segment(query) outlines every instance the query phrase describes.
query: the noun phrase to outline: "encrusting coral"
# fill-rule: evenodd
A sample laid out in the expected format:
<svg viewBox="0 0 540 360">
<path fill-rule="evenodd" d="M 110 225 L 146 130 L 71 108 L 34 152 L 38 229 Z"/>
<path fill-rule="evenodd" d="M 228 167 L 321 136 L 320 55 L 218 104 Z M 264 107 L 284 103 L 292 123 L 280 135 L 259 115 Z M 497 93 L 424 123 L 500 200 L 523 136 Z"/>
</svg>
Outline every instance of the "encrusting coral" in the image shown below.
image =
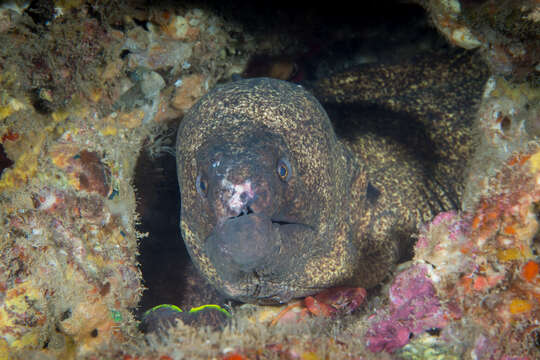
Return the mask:
<svg viewBox="0 0 540 360">
<path fill-rule="evenodd" d="M 145 138 L 166 126 L 162 124 L 182 114 L 169 103 L 181 78 L 198 74 L 197 80 L 204 89 L 210 87 L 229 64 L 248 60 L 225 56 L 217 50 L 231 41 L 217 16 L 199 9 L 177 9 L 181 13 L 168 12 L 171 19 L 182 17 L 189 19 L 190 39 L 176 41 L 150 22 L 147 30 L 137 24 L 137 18 L 149 15 L 124 2 L 94 3 L 51 1 L 28 3 L 15 2 L 0 7 L 0 112 L 0 130 L 2 154 L 2 171 L 0 181 L 0 250 L 0 357 L 34 351 L 53 357 L 82 357 L 115 343 L 126 343 L 136 330 L 132 309 L 136 307 L 143 288 L 136 258 L 138 234 L 136 230 L 135 193 L 131 184 L 136 160 Z M 178 102 L 193 95 L 185 92 L 174 99 Z M 197 41 L 202 41 L 209 46 L 195 49 Z"/>
</svg>

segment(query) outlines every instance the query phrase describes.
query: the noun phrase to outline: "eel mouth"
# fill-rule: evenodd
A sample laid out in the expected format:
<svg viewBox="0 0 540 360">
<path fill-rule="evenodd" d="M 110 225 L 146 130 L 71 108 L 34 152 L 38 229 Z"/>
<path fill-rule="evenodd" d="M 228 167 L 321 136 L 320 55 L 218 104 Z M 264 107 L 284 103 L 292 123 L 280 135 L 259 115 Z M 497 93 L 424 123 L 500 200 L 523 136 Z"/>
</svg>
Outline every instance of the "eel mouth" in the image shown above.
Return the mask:
<svg viewBox="0 0 540 360">
<path fill-rule="evenodd" d="M 272 224 L 283 225 L 301 225 L 310 227 L 307 225 L 296 222 L 293 222 L 285 220 L 278 219 L 272 218 L 271 219 Z"/>
<path fill-rule="evenodd" d="M 298 291 L 293 290 L 288 279 L 294 271 L 298 271 L 298 257 L 294 256 L 297 243 L 305 239 L 305 233 L 314 231 L 313 227 L 282 216 L 272 216 L 248 211 L 237 216 L 229 217 L 222 223 L 216 226 L 213 232 L 206 240 L 206 252 L 220 279 L 222 290 L 228 295 L 242 301 L 269 303 L 278 303 L 287 301 L 296 296 Z"/>
<path fill-rule="evenodd" d="M 270 217 L 270 220 L 272 224 L 283 225 L 300 225 L 312 228 L 310 225 L 305 224 L 288 219 L 283 217 L 279 217 L 276 215 Z M 230 220 L 237 219 L 243 216 L 255 214 L 255 212 L 250 208 L 252 207 L 248 205 L 245 210 L 241 212 L 237 215 L 228 217 L 226 221 Z"/>
</svg>

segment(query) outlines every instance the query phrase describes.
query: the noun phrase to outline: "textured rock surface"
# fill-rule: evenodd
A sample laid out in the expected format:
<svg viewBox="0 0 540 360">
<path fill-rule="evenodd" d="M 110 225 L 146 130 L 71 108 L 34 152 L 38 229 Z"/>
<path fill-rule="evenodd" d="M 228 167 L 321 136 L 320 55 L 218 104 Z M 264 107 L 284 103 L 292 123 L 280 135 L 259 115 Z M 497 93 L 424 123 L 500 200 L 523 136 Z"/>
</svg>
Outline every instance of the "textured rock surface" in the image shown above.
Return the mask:
<svg viewBox="0 0 540 360">
<path fill-rule="evenodd" d="M 0 6 L 1 31 L 0 70 L 0 128 L 2 152 L 0 250 L 0 335 L 1 353 L 37 350 L 54 357 L 79 357 L 95 353 L 98 349 L 126 342 L 135 332 L 132 310 L 137 306 L 143 287 L 136 258 L 138 235 L 136 228 L 135 193 L 132 184 L 137 155 L 148 137 L 153 138 L 162 131 L 159 124 L 182 115 L 171 101 L 177 79 L 189 76 L 204 80 L 204 86 L 211 86 L 232 63 L 246 61 L 239 57 L 234 59 L 220 52 L 231 40 L 219 17 L 199 9 L 147 9 L 142 11 L 127 3 L 85 4 L 77 1 L 51 2 Z M 202 93 L 186 91 L 175 96 L 175 101 L 188 104 Z M 162 151 L 160 142 L 154 141 L 154 153 Z M 150 21 L 160 15 L 168 20 L 163 23 Z"/>
</svg>

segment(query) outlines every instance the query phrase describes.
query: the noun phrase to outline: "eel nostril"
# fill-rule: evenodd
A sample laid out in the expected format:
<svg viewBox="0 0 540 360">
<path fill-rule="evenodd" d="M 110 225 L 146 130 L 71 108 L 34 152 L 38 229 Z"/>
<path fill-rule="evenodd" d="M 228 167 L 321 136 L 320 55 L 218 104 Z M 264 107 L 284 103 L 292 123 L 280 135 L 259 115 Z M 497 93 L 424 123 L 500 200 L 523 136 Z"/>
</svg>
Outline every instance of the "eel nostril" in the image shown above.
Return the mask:
<svg viewBox="0 0 540 360">
<path fill-rule="evenodd" d="M 248 202 L 247 201 L 248 195 L 248 193 L 244 191 L 244 193 L 243 191 L 240 195 L 240 200 L 244 203 Z"/>
</svg>

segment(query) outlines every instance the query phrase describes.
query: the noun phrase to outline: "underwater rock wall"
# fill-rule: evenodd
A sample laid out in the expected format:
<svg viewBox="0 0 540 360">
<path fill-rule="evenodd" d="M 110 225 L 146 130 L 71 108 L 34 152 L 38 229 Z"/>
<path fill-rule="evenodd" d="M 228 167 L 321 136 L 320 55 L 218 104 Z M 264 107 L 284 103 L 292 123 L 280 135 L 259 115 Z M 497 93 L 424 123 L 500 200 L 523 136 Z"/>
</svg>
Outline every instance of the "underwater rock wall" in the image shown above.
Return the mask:
<svg viewBox="0 0 540 360">
<path fill-rule="evenodd" d="M 136 193 L 132 185 L 135 163 L 141 149 L 156 154 L 168 148 L 159 135 L 180 117 L 198 98 L 221 79 L 243 71 L 250 56 L 262 49 L 279 55 L 285 47 L 282 39 L 257 39 L 244 33 L 240 26 L 196 5 L 146 7 L 144 3 L 70 1 L 14 2 L 0 6 L 0 320 L 0 359 L 23 358 L 203 358 L 216 357 L 234 359 L 265 357 L 304 359 L 341 358 L 487 358 L 538 357 L 540 300 L 538 217 L 540 196 L 538 50 L 539 7 L 534 1 L 466 1 L 418 0 L 429 10 L 433 23 L 452 43 L 467 49 L 479 48 L 492 73 L 477 117 L 478 149 L 471 163 L 463 213 L 442 213 L 420 233 L 413 266 L 399 275 L 380 299 L 371 299 L 361 318 L 334 323 L 316 319 L 291 327 L 269 327 L 265 321 L 277 314 L 274 309 L 245 306 L 237 312 L 234 325 L 222 332 L 199 330 L 181 324 L 165 339 L 146 339 L 138 332 L 131 310 L 138 304 L 143 287 L 137 260 Z M 426 298 L 413 297 L 416 288 L 426 292 Z M 410 303 L 425 307 L 411 310 Z"/>
<path fill-rule="evenodd" d="M 540 8 L 535 1 L 467 1 L 419 0 L 428 9 L 433 23 L 450 42 L 466 49 L 477 49 L 490 69 L 492 75 L 486 84 L 476 121 L 477 148 L 470 163 L 461 213 L 449 212 L 440 214 L 421 231 L 415 250 L 414 266 L 428 269 L 424 280 L 432 283 L 437 290 L 437 298 L 443 302 L 445 318 L 453 320 L 433 337 L 426 333 L 407 345 L 400 344 L 398 353 L 405 358 L 431 357 L 443 354 L 449 358 L 500 359 L 530 359 L 538 357 L 540 340 L 539 305 L 540 284 L 538 255 L 540 246 L 539 223 L 540 150 L 538 126 L 540 119 L 539 61 L 540 57 Z M 384 346 L 396 346 L 394 341 L 387 341 Z M 435 321 L 433 316 L 426 320 Z"/>
<path fill-rule="evenodd" d="M 160 152 L 165 144 L 154 141 L 171 120 L 176 119 L 225 74 L 246 61 L 250 51 L 237 48 L 229 33 L 242 32 L 208 11 L 197 8 L 147 8 L 121 2 L 50 1 L 33 3 L 15 2 L 0 6 L 0 134 L 1 138 L 0 219 L 0 358 L 5 359 L 7 355 L 38 349 L 52 357 L 79 357 L 115 343 L 126 343 L 136 330 L 130 310 L 137 306 L 142 291 L 141 276 L 136 260 L 138 239 L 135 189 L 132 185 L 134 168 L 141 148 L 151 146 L 150 152 Z"/>
<path fill-rule="evenodd" d="M 436 27 L 451 43 L 466 49 L 476 49 L 490 69 L 492 76 L 487 83 L 478 116 L 477 127 L 478 147 L 470 168 L 466 192 L 463 202 L 463 207 L 468 210 L 487 187 L 487 179 L 494 176 L 498 167 L 514 153 L 525 149 L 528 141 L 537 138 L 540 134 L 540 95 L 538 88 L 540 77 L 540 9 L 537 2 L 529 0 L 511 1 L 498 1 L 416 0 L 429 10 L 430 18 Z"/>
<path fill-rule="evenodd" d="M 538 65 L 540 41 L 538 34 L 538 23 L 540 19 L 540 14 L 537 1 L 531 0 L 487 0 L 479 1 L 457 0 L 415 0 L 428 10 L 433 23 L 437 28 L 451 43 L 466 49 L 478 49 L 493 74 L 509 76 L 519 81 L 526 79 L 538 79 L 539 71 Z"/>
</svg>

